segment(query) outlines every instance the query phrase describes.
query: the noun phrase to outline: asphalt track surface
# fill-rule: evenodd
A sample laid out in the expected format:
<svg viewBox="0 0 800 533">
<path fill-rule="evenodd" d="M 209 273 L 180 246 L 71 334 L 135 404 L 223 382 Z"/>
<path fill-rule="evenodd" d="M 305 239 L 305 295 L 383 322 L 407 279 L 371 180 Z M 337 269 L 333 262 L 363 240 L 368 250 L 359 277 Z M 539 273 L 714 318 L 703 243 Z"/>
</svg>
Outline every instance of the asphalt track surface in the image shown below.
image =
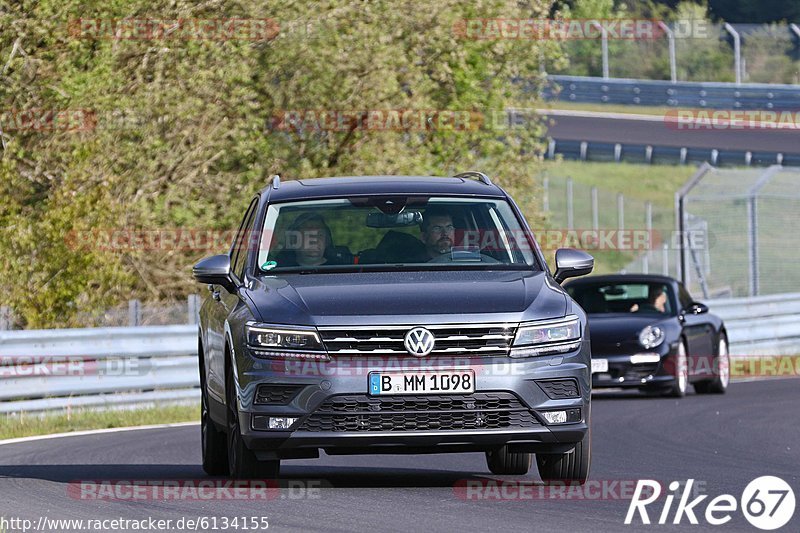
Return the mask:
<svg viewBox="0 0 800 533">
<path fill-rule="evenodd" d="M 549 110 L 541 112 L 548 117 L 548 136 L 557 140 L 565 140 L 595 142 L 712 149 L 760 152 L 800 153 L 800 129 L 740 128 L 711 128 L 704 126 L 697 129 L 679 129 L 674 122 L 665 120 L 663 116 L 633 115 L 576 111 Z"/>
<path fill-rule="evenodd" d="M 175 520 L 202 516 L 232 517 L 268 517 L 270 528 L 279 531 L 634 531 L 757 531 L 738 509 L 727 524 L 712 527 L 703 521 L 704 503 L 699 504 L 700 525 L 690 526 L 685 518 L 680 526 L 645 526 L 637 519 L 631 527 L 623 524 L 630 499 L 593 500 L 574 498 L 475 501 L 462 498 L 452 487 L 460 480 L 496 480 L 541 485 L 535 469 L 527 476 L 494 476 L 486 470 L 483 454 L 343 456 L 283 462 L 283 489 L 274 491 L 274 500 L 168 500 L 98 501 L 81 499 L 68 491 L 70 480 L 206 480 L 200 466 L 199 426 L 182 427 L 50 439 L 0 446 L 0 517 L 31 519 L 35 525 L 41 517 L 68 519 L 118 518 Z M 763 475 L 777 475 L 789 483 L 800 501 L 800 379 L 734 383 L 725 396 L 698 396 L 690 393 L 685 399 L 649 398 L 629 393 L 599 393 L 593 400 L 593 460 L 591 476 L 596 482 L 653 479 L 667 484 L 693 478 L 710 497 L 728 493 L 739 499 L 748 482 Z M 799 509 L 782 531 L 800 531 Z M 664 499 L 649 515 L 657 521 Z M 298 489 L 305 482 L 312 490 Z"/>
</svg>

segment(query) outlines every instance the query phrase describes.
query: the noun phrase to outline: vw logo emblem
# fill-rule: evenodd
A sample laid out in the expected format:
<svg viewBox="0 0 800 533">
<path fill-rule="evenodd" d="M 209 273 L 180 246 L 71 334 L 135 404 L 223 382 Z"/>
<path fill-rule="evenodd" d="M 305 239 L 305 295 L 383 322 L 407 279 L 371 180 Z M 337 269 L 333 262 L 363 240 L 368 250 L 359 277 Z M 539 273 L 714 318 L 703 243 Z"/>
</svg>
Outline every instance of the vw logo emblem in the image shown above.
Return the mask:
<svg viewBox="0 0 800 533">
<path fill-rule="evenodd" d="M 427 329 L 420 327 L 416 327 L 407 332 L 404 339 L 404 345 L 408 353 L 418 357 L 422 357 L 428 355 L 433 350 L 435 342 L 434 335 Z"/>
</svg>

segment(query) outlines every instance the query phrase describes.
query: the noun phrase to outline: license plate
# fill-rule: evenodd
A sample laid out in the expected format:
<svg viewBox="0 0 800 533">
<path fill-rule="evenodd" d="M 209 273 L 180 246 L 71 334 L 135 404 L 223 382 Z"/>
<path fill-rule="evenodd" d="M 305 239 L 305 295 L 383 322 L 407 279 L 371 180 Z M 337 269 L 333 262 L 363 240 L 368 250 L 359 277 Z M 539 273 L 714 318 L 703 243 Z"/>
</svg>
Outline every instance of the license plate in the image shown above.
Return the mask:
<svg viewBox="0 0 800 533">
<path fill-rule="evenodd" d="M 591 369 L 592 367 L 592 373 L 604 372 L 608 372 L 608 359 L 592 359 Z"/>
<path fill-rule="evenodd" d="M 473 370 L 465 370 L 461 371 L 439 372 L 369 373 L 369 391 L 371 395 L 433 394 L 454 393 L 471 393 L 475 391 L 475 374 Z"/>
</svg>

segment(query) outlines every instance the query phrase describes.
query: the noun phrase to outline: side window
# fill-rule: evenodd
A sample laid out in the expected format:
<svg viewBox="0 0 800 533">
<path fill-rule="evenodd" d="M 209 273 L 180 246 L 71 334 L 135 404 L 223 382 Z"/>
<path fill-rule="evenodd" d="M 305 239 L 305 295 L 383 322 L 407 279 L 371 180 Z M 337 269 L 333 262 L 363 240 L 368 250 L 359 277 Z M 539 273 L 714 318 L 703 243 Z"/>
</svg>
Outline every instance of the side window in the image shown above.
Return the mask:
<svg viewBox="0 0 800 533">
<path fill-rule="evenodd" d="M 679 284 L 679 301 L 681 309 L 686 309 L 692 304 L 693 300 L 689 293 L 682 284 Z"/>
<path fill-rule="evenodd" d="M 249 246 L 252 241 L 252 231 L 254 224 L 257 203 L 257 199 L 254 199 L 249 208 L 246 214 L 238 234 L 232 251 L 231 260 L 231 271 L 241 280 L 243 276 Z"/>
</svg>

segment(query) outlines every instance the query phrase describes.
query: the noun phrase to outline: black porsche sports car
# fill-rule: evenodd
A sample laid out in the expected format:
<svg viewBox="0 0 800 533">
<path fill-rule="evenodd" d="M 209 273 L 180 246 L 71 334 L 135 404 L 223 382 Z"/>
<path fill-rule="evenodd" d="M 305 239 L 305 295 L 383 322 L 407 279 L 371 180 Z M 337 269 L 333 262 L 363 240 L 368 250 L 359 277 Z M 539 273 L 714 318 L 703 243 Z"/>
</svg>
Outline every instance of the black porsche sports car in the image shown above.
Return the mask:
<svg viewBox="0 0 800 533">
<path fill-rule="evenodd" d="M 618 274 L 580 278 L 565 284 L 565 289 L 588 315 L 588 326 L 591 332 L 592 366 L 593 388 L 614 387 L 637 387 L 644 392 L 663 393 L 679 397 L 684 396 L 690 382 L 697 393 L 725 393 L 730 381 L 730 369 L 727 334 L 722 320 L 710 312 L 706 305 L 693 300 L 683 285 L 673 278 L 658 275 Z"/>
</svg>

